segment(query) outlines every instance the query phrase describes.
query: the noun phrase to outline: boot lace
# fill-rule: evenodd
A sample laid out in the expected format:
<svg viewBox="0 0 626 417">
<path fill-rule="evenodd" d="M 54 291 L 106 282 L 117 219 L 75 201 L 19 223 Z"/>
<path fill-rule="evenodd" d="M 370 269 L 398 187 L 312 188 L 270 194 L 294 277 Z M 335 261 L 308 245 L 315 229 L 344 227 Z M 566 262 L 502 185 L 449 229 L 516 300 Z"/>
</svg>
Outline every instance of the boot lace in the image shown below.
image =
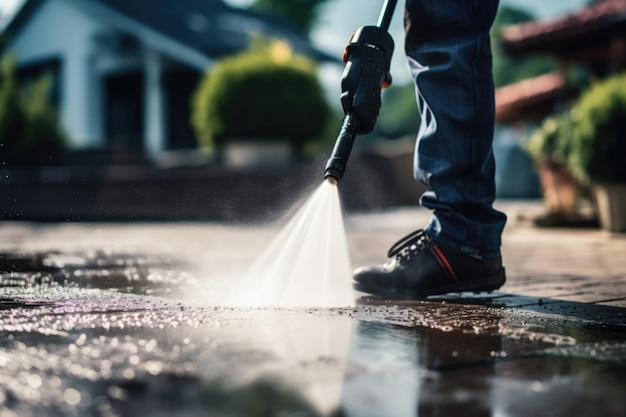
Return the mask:
<svg viewBox="0 0 626 417">
<path fill-rule="evenodd" d="M 387 256 L 390 258 L 394 258 L 398 262 L 409 259 L 413 256 L 417 255 L 420 251 L 424 249 L 431 240 L 430 236 L 422 229 L 419 229 L 405 236 L 392 245 L 388 252 Z"/>
</svg>

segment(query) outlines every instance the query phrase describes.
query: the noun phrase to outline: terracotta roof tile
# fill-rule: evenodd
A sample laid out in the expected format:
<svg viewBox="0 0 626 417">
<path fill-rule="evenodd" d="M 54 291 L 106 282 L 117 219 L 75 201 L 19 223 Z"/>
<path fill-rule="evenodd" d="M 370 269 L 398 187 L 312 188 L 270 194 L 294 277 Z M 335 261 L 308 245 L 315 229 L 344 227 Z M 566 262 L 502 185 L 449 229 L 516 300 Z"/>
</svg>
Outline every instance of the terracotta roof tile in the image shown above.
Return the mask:
<svg viewBox="0 0 626 417">
<path fill-rule="evenodd" d="M 548 40 L 567 38 L 583 33 L 608 27 L 620 22 L 626 22 L 626 0 L 599 0 L 575 13 L 569 14 L 559 17 L 510 26 L 502 30 L 501 37 L 503 45 L 508 49 L 516 49 L 542 43 Z"/>
<path fill-rule="evenodd" d="M 496 119 L 501 122 L 517 119 L 519 112 L 530 107 L 553 102 L 560 94 L 566 90 L 566 81 L 563 76 L 557 73 L 549 73 L 531 79 L 527 79 L 516 83 L 501 87 L 496 90 Z"/>
</svg>

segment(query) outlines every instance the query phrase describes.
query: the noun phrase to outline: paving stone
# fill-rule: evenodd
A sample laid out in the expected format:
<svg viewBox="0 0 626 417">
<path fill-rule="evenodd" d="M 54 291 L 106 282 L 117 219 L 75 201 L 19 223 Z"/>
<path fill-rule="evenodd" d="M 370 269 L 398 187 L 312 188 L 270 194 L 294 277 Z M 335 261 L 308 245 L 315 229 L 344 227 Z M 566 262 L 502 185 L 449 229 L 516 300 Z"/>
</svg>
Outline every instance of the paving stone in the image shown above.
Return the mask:
<svg viewBox="0 0 626 417">
<path fill-rule="evenodd" d="M 520 220 L 515 213 L 538 209 L 537 204 L 498 203 L 510 214 L 503 247 L 508 283 L 499 291 L 489 294 L 452 294 L 421 300 L 383 300 L 357 294 L 357 306 L 351 309 L 263 309 L 214 307 L 186 295 L 200 295 L 203 282 L 218 274 L 245 269 L 281 228 L 277 225 L 236 226 L 213 223 L 50 223 L 0 222 L 0 416 L 123 415 L 290 415 L 395 416 L 420 414 L 454 415 L 490 415 L 619 416 L 626 407 L 623 394 L 626 384 L 626 237 L 597 231 L 537 229 Z M 352 215 L 344 219 L 352 265 L 383 261 L 389 244 L 428 221 L 427 211 L 410 208 Z"/>
</svg>

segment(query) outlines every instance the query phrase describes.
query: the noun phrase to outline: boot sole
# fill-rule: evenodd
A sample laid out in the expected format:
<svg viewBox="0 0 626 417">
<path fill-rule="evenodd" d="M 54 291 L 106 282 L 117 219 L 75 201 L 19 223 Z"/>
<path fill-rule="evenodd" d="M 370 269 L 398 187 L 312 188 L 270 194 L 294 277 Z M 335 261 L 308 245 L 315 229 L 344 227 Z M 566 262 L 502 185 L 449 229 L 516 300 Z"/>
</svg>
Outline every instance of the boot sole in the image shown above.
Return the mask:
<svg viewBox="0 0 626 417">
<path fill-rule="evenodd" d="M 489 293 L 502 287 L 506 281 L 505 268 L 503 268 L 495 274 L 482 278 L 449 284 L 444 286 L 426 289 L 426 290 L 410 288 L 388 288 L 364 284 L 355 282 L 352 287 L 359 291 L 370 294 L 383 297 L 391 298 L 399 296 L 403 298 L 424 298 L 430 296 L 452 293 L 467 292 L 472 292 L 476 293 L 485 292 Z"/>
</svg>

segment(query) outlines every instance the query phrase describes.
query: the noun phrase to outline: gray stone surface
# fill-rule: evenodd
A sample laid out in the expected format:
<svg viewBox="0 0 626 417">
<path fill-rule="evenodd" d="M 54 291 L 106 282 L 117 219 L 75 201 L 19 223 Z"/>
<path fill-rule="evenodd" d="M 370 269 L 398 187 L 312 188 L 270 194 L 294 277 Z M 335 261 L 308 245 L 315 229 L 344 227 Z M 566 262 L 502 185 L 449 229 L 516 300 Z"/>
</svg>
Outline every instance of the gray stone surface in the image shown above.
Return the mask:
<svg viewBox="0 0 626 417">
<path fill-rule="evenodd" d="M 482 415 L 622 416 L 626 407 L 626 237 L 591 229 L 536 229 L 523 220 L 542 209 L 536 202 L 498 202 L 510 218 L 502 247 L 508 276 L 507 286 L 492 294 L 455 294 L 421 300 L 378 300 L 356 293 L 357 307 L 350 309 L 261 309 L 209 307 L 198 297 L 214 277 L 242 272 L 275 235 L 281 226 L 241 226 L 202 222 L 174 223 L 0 223 L 0 336 L 0 416 L 78 415 L 113 416 L 139 415 L 172 416 L 342 415 L 347 416 Z M 396 239 L 427 222 L 428 213 L 420 209 L 410 208 L 374 213 L 351 214 L 344 220 L 352 265 L 382 261 L 387 249 Z"/>
</svg>

